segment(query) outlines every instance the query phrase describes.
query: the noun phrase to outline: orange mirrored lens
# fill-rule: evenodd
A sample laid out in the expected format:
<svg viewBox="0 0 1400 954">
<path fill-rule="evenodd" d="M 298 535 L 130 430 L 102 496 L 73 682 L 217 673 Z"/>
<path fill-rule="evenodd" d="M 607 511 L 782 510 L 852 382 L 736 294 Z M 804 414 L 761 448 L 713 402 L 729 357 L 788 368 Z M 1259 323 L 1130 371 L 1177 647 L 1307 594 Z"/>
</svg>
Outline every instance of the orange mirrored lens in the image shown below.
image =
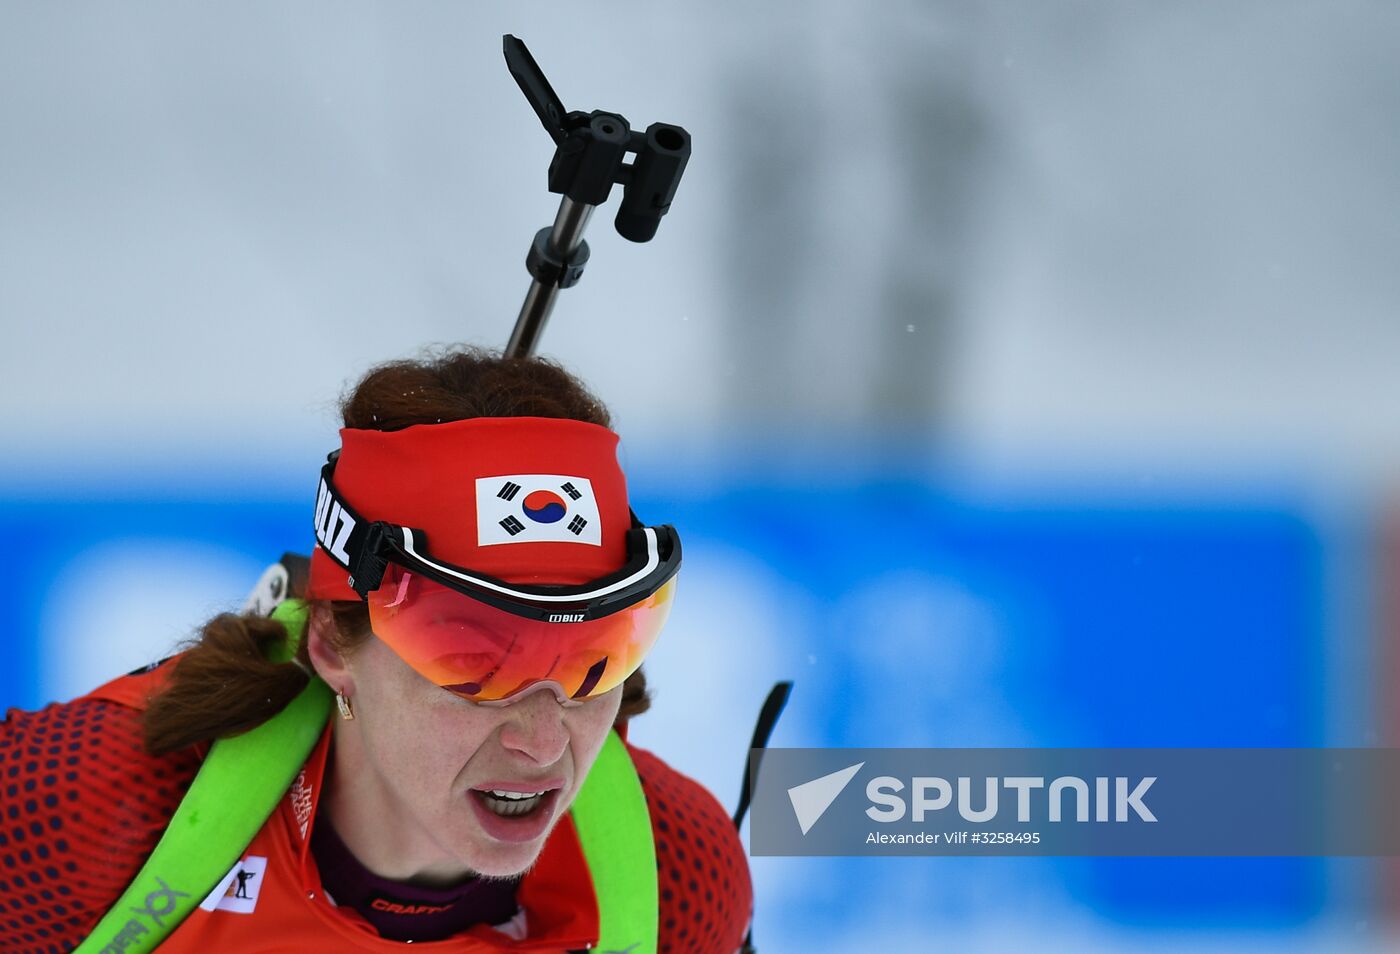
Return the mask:
<svg viewBox="0 0 1400 954">
<path fill-rule="evenodd" d="M 612 690 L 638 668 L 653 645 L 669 613 L 675 592 L 674 576 L 643 602 L 600 619 L 574 623 L 548 623 L 526 619 L 496 608 L 391 564 L 380 587 L 369 595 L 371 627 L 374 633 L 425 678 L 470 700 L 483 702 L 503 700 L 544 680 L 556 681 L 571 699 L 588 699 Z"/>
</svg>

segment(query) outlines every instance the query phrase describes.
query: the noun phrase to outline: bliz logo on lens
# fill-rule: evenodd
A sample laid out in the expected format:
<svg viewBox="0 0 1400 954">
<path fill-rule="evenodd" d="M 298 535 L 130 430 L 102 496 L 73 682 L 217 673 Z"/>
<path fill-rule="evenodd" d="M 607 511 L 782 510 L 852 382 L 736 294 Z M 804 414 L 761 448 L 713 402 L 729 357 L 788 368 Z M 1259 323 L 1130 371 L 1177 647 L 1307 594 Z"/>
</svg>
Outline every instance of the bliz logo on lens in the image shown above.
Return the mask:
<svg viewBox="0 0 1400 954">
<path fill-rule="evenodd" d="M 552 623 L 565 623 L 582 622 L 585 618 L 585 614 L 551 614 L 547 620 Z"/>
</svg>

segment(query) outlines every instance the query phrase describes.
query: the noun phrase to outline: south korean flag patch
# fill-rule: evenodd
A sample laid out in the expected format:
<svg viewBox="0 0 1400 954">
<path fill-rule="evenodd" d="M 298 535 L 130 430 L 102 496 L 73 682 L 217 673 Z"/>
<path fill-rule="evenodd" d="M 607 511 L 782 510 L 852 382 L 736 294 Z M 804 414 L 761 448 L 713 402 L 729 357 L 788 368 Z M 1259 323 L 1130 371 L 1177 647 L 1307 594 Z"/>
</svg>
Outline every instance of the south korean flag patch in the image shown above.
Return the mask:
<svg viewBox="0 0 1400 954">
<path fill-rule="evenodd" d="M 476 479 L 478 546 L 518 543 L 563 542 L 602 546 L 599 514 L 591 483 L 587 478 L 558 475 L 525 474 Z"/>
</svg>

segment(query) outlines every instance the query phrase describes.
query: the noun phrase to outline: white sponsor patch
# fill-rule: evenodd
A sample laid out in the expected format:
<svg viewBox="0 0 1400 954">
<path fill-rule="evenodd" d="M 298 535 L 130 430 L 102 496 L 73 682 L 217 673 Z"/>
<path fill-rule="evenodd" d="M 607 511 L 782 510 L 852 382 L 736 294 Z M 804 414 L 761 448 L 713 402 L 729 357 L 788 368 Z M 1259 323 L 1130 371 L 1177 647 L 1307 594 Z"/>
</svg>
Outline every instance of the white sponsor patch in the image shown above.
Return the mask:
<svg viewBox="0 0 1400 954">
<path fill-rule="evenodd" d="M 253 914 L 266 871 L 267 857 L 249 856 L 237 862 L 234 866 L 200 905 L 201 909 L 208 911 L 221 910 L 244 914 Z"/>
<path fill-rule="evenodd" d="M 289 791 L 288 797 L 293 808 L 301 839 L 305 841 L 308 833 L 309 823 L 315 805 L 314 792 L 314 787 L 308 783 L 304 767 L 294 781 Z"/>
<path fill-rule="evenodd" d="M 597 504 L 589 479 L 560 475 L 525 474 L 482 478 L 476 479 L 478 546 L 516 543 L 567 542 L 601 546 L 601 528 Z"/>
</svg>

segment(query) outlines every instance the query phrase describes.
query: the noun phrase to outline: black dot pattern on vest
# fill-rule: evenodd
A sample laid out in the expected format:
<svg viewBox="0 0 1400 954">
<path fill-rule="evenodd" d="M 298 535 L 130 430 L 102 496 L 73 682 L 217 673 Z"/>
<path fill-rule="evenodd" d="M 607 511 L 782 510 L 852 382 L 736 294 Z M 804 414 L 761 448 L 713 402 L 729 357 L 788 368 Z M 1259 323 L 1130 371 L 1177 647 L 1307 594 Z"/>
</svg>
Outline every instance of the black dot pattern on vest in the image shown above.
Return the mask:
<svg viewBox="0 0 1400 954">
<path fill-rule="evenodd" d="M 732 954 L 741 945 L 752 913 L 752 888 L 746 856 L 731 819 L 712 794 L 694 780 L 678 772 L 647 751 L 629 746 L 649 803 L 657 858 L 659 902 L 659 954 Z"/>
<path fill-rule="evenodd" d="M 121 894 L 154 847 L 199 766 L 193 751 L 151 757 L 142 746 L 140 713 L 130 707 L 99 699 L 81 699 L 31 712 L 10 709 L 0 727 L 0 950 L 12 954 L 72 951 Z"/>
</svg>

